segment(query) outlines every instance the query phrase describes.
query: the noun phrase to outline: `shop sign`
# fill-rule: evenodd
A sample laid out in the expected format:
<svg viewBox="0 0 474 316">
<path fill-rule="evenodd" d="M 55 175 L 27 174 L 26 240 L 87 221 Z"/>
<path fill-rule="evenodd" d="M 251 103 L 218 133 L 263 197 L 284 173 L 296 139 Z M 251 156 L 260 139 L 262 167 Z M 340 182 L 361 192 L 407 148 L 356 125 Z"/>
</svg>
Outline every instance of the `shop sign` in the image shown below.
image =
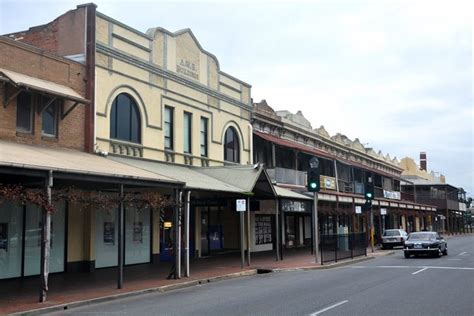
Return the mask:
<svg viewBox="0 0 474 316">
<path fill-rule="evenodd" d="M 236 211 L 239 212 L 245 212 L 246 210 L 246 200 L 244 199 L 237 199 L 236 202 Z"/>
<path fill-rule="evenodd" d="M 255 220 L 255 244 L 258 245 L 267 244 L 271 244 L 272 242 L 272 220 L 271 216 L 268 216 L 256 215 Z"/>
<path fill-rule="evenodd" d="M 356 206 L 355 207 L 355 213 L 357 214 L 361 214 L 362 212 L 362 206 L 358 205 Z"/>
<path fill-rule="evenodd" d="M 114 245 L 115 243 L 115 223 L 113 222 L 104 222 L 103 225 L 104 226 L 103 233 L 103 243 L 105 244 L 109 244 Z"/>
<path fill-rule="evenodd" d="M 336 179 L 332 177 L 324 176 L 320 176 L 320 180 L 322 188 L 333 190 L 336 190 Z"/>
<path fill-rule="evenodd" d="M 387 209 L 385 208 L 381 208 L 380 210 L 380 214 L 383 215 L 387 215 Z"/>
<path fill-rule="evenodd" d="M 282 210 L 285 212 L 308 212 L 310 211 L 310 207 L 308 203 L 306 202 L 290 200 L 282 200 L 281 203 Z"/>
<path fill-rule="evenodd" d="M 400 200 L 401 198 L 400 192 L 395 191 L 383 190 L 384 198 L 391 199 Z"/>
</svg>

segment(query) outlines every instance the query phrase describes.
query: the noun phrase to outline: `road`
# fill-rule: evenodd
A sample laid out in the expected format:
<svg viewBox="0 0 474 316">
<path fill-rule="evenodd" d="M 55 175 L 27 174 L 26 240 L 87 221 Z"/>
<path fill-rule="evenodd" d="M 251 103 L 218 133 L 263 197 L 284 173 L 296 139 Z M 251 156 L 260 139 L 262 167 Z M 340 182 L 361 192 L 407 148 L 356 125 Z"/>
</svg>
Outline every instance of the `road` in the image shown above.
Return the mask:
<svg viewBox="0 0 474 316">
<path fill-rule="evenodd" d="M 56 315 L 77 314 L 97 315 L 110 314 L 141 315 L 310 315 L 469 315 L 474 315 L 474 236 L 463 236 L 448 239 L 449 255 L 441 258 L 415 258 L 405 259 L 401 248 L 393 255 L 382 257 L 352 265 L 333 269 L 273 273 L 213 283 L 166 293 L 155 293 L 61 312 Z"/>
</svg>

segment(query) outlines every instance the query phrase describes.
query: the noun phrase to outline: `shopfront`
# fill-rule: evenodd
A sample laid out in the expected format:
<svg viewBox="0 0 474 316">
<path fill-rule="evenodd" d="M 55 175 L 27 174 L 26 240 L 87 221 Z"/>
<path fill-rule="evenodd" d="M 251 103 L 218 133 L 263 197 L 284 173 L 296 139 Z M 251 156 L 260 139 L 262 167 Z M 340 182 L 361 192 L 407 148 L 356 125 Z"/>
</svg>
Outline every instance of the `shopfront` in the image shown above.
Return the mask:
<svg viewBox="0 0 474 316">
<path fill-rule="evenodd" d="M 284 233 L 284 244 L 286 248 L 311 247 L 312 231 L 311 202 L 306 201 L 302 201 L 282 199 L 280 202 L 282 211 L 284 215 L 283 227 Z"/>
<path fill-rule="evenodd" d="M 29 204 L 25 205 L 21 205 L 11 202 L 5 202 L 0 205 L 0 279 L 12 278 L 16 277 L 38 275 L 40 271 L 41 235 L 42 227 L 41 208 Z M 64 271 L 65 261 L 65 240 L 66 208 L 64 202 L 55 203 L 55 210 L 52 214 L 51 219 L 51 246 L 49 271 L 52 273 Z"/>
</svg>

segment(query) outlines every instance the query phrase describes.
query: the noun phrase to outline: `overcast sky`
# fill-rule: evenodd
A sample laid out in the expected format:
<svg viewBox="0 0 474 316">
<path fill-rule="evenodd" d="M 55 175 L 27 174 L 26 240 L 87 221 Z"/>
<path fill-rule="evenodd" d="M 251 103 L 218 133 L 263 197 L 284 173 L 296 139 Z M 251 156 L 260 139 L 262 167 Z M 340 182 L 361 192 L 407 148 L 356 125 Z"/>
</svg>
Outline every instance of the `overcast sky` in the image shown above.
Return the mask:
<svg viewBox="0 0 474 316">
<path fill-rule="evenodd" d="M 190 27 L 203 47 L 217 56 L 222 70 L 252 85 L 252 95 L 255 102 L 264 99 L 276 110 L 302 111 L 315 128 L 323 124 L 331 135 L 339 132 L 353 139 L 357 137 L 368 146 L 400 158 L 408 156 L 418 159 L 420 151 L 427 151 L 429 169 L 445 174 L 450 184 L 463 187 L 474 197 L 473 161 L 474 143 L 474 122 L 472 69 L 473 15 L 474 7 L 470 1 L 336 1 L 208 1 L 97 1 L 99 11 L 143 32 L 152 27 L 160 26 L 172 31 Z M 46 23 L 84 1 L 44 1 L 0 0 L 0 34 L 22 30 L 32 26 Z"/>
</svg>

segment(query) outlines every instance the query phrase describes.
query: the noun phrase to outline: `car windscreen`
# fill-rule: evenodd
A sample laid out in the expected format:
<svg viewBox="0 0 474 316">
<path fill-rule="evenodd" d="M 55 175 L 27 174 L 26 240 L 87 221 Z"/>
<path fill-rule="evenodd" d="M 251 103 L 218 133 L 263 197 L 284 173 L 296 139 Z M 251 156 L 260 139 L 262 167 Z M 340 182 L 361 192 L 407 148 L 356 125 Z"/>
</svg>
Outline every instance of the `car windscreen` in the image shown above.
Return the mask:
<svg viewBox="0 0 474 316">
<path fill-rule="evenodd" d="M 386 230 L 388 231 L 384 231 L 383 236 L 400 236 L 400 232 L 397 230 Z"/>
<path fill-rule="evenodd" d="M 410 234 L 408 238 L 408 240 L 415 240 L 428 241 L 436 238 L 434 234 L 428 234 L 424 233 L 426 234 Z"/>
</svg>

